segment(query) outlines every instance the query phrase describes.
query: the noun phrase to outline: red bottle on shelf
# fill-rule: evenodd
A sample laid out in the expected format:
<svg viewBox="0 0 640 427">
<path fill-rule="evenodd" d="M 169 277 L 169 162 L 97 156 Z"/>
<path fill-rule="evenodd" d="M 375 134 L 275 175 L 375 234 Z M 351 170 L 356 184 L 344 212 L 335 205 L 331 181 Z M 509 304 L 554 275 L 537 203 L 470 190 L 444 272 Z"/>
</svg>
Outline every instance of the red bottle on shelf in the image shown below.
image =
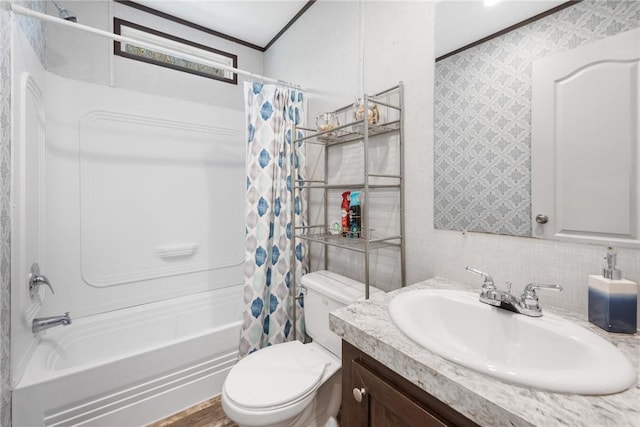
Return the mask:
<svg viewBox="0 0 640 427">
<path fill-rule="evenodd" d="M 346 191 L 342 193 L 341 213 L 342 225 L 342 235 L 345 237 L 349 236 L 350 230 L 350 217 L 349 213 L 350 207 L 350 191 Z"/>
</svg>

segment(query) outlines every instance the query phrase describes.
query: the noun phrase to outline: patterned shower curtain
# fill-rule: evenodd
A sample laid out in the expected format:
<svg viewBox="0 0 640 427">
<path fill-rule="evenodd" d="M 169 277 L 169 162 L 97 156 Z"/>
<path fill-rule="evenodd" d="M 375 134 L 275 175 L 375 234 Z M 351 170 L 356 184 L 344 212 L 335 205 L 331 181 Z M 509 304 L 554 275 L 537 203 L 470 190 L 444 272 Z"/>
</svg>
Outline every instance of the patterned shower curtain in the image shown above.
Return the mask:
<svg viewBox="0 0 640 427">
<path fill-rule="evenodd" d="M 302 225 L 307 205 L 300 194 L 292 201 L 292 174 L 301 178 L 305 168 L 305 161 L 302 150 L 297 151 L 297 158 L 293 159 L 291 147 L 292 139 L 292 124 L 301 125 L 305 116 L 304 97 L 302 91 L 264 84 L 245 82 L 245 100 L 247 131 L 247 189 L 246 252 L 243 325 L 239 348 L 241 357 L 263 347 L 295 339 L 304 340 L 304 329 L 301 302 L 293 298 L 290 291 L 291 275 L 296 273 L 296 283 L 300 283 L 304 268 L 303 257 L 307 250 L 300 241 L 295 249 L 295 265 L 291 266 L 292 203 L 295 203 L 295 224 Z M 296 308 L 297 336 L 293 338 L 293 304 L 297 304 Z"/>
</svg>

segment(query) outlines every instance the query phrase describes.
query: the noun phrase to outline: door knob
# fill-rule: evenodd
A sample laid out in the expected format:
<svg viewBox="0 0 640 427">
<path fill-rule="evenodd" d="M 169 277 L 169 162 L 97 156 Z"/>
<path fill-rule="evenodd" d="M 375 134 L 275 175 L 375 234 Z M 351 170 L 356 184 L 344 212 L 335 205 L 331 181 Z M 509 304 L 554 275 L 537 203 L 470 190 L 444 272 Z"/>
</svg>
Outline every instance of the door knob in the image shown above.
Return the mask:
<svg viewBox="0 0 640 427">
<path fill-rule="evenodd" d="M 53 295 L 54 293 L 52 286 L 46 276 L 40 274 L 39 264 L 35 263 L 31 267 L 31 271 L 29 275 L 29 291 L 31 299 L 35 299 L 38 291 L 37 287 L 42 285 L 47 286 L 51 291 Z"/>
<path fill-rule="evenodd" d="M 545 224 L 547 223 L 549 219 L 547 215 L 543 214 L 538 214 L 535 218 L 536 222 L 539 224 Z"/>
<path fill-rule="evenodd" d="M 366 394 L 366 390 L 363 388 L 357 388 L 357 387 L 353 389 L 353 396 L 356 401 L 356 402 L 361 403 L 363 399 L 363 398 Z"/>
</svg>

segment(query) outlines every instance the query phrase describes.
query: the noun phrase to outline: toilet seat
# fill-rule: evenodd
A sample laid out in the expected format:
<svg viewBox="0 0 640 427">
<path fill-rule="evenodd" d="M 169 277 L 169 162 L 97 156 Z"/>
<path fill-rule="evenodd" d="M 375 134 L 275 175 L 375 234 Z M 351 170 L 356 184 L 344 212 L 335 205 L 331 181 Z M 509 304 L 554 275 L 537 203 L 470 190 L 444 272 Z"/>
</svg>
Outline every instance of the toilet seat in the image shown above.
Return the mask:
<svg viewBox="0 0 640 427">
<path fill-rule="evenodd" d="M 267 347 L 249 355 L 237 363 L 230 371 L 224 385 L 224 394 L 236 406 L 248 411 L 255 411 L 274 410 L 293 405 L 307 398 L 316 391 L 321 384 L 328 362 L 299 341 L 293 341 Z"/>
</svg>

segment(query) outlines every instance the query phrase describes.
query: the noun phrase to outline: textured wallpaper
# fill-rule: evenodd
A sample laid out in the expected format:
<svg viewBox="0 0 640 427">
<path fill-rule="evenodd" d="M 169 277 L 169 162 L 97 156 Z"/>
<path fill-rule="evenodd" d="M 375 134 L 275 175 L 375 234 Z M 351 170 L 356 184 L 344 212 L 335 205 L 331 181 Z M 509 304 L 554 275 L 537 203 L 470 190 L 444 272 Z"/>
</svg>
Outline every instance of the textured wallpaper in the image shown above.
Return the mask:
<svg viewBox="0 0 640 427">
<path fill-rule="evenodd" d="M 40 60 L 41 64 L 46 68 L 46 23 L 38 19 L 32 18 L 30 17 L 18 16 L 18 22 L 21 29 L 27 37 L 36 55 Z M 13 0 L 12 3 L 20 5 L 42 13 L 46 13 L 46 0 L 33 0 L 17 1 Z"/>
<path fill-rule="evenodd" d="M 10 166 L 11 144 L 10 135 L 11 130 L 10 123 L 11 112 L 10 107 L 10 89 L 11 85 L 10 74 L 11 65 L 10 60 L 10 12 L 0 8 L 0 371 L 1 375 L 0 386 L 0 426 L 11 426 L 9 377 L 10 373 L 10 237 L 10 221 L 9 217 L 10 201 Z"/>
<path fill-rule="evenodd" d="M 10 12 L 0 6 L 0 426 L 11 426 L 10 358 L 10 320 L 11 316 L 10 305 L 10 268 L 11 264 L 10 227 L 11 141 L 11 41 L 11 19 Z M 42 64 L 45 64 L 45 24 L 32 18 L 19 18 L 20 26 L 28 37 Z M 43 12 L 45 8 L 45 1 L 38 0 L 34 1 L 21 1 L 16 3 Z"/>
<path fill-rule="evenodd" d="M 436 228 L 485 232 L 523 236 L 531 236 L 531 64 L 533 60 L 564 51 L 640 26 L 640 1 L 619 0 L 609 1 L 588 0 L 438 62 L 435 67 L 435 156 L 434 211 Z"/>
</svg>

